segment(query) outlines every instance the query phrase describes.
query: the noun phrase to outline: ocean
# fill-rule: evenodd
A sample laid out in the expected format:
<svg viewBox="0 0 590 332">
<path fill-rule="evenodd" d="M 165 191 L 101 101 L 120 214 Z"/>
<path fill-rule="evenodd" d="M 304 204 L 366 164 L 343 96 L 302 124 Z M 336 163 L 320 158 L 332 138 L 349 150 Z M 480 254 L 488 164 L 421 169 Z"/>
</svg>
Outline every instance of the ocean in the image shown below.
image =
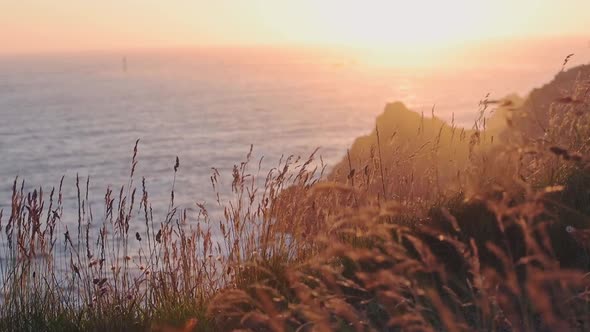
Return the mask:
<svg viewBox="0 0 590 332">
<path fill-rule="evenodd" d="M 449 120 L 453 115 L 457 123 L 468 126 L 475 117 L 479 101 L 488 93 L 494 98 L 513 93 L 524 95 L 534 87 L 550 80 L 559 69 L 560 61 L 536 64 L 534 57 L 522 63 L 490 61 L 478 66 L 436 67 L 422 70 L 380 66 L 344 56 L 253 50 L 187 50 L 187 51 L 112 53 L 106 52 L 36 56 L 0 56 L 0 205 L 6 219 L 10 209 L 12 185 L 15 178 L 24 179 L 26 191 L 42 187 L 47 194 L 64 177 L 64 199 L 66 208 L 73 212 L 70 222 L 76 221 L 76 175 L 83 184 L 90 176 L 90 197 L 95 219 L 104 215 L 103 200 L 108 186 L 117 194 L 120 187 L 128 184 L 134 145 L 139 138 L 138 164 L 135 173 L 137 186 L 144 176 L 154 211 L 162 219 L 168 204 L 174 176 L 173 168 L 177 155 L 180 162 L 175 185 L 175 201 L 179 207 L 194 210 L 197 203 L 214 204 L 215 196 L 210 181 L 212 167 L 217 167 L 226 180 L 223 184 L 229 189 L 233 165 L 241 162 L 253 144 L 255 164 L 264 156 L 262 170 L 276 166 L 281 156 L 292 155 L 306 157 L 317 148 L 328 169 L 342 158 L 355 138 L 370 132 L 387 102 L 402 101 L 415 110 L 429 115 L 434 104 L 436 116 Z"/>
</svg>

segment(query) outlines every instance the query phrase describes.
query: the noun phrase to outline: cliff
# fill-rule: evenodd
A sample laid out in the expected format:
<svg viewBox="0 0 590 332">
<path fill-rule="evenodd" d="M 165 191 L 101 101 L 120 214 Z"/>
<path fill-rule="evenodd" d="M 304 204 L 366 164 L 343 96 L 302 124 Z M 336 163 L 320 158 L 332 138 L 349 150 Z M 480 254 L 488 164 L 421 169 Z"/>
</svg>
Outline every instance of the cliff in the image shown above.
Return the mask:
<svg viewBox="0 0 590 332">
<path fill-rule="evenodd" d="M 552 81 L 539 88 L 532 90 L 522 106 L 514 110 L 509 117 L 512 129 L 504 132 L 503 136 L 508 139 L 513 139 L 517 137 L 524 139 L 537 139 L 543 137 L 549 128 L 553 125 L 550 121 L 551 118 L 554 121 L 560 119 L 560 114 L 565 114 L 573 111 L 578 112 L 582 110 L 581 108 L 588 107 L 581 102 L 587 97 L 590 90 L 590 65 L 582 65 L 557 74 Z"/>
<path fill-rule="evenodd" d="M 483 153 L 497 151 L 494 147 L 500 147 L 518 141 L 539 139 L 547 136 L 546 127 L 557 127 L 549 122 L 560 118 L 555 116 L 554 112 L 580 112 L 584 106 L 580 101 L 590 93 L 590 65 L 574 67 L 567 71 L 557 74 L 551 82 L 538 89 L 534 89 L 526 99 L 511 95 L 497 101 L 492 101 L 477 124 L 477 130 L 458 128 L 452 123 L 447 123 L 436 117 L 417 113 L 409 109 L 401 101 L 387 104 L 384 111 L 376 120 L 375 129 L 368 135 L 357 138 L 346 155 L 334 168 L 327 180 L 352 185 L 373 194 L 384 195 L 390 198 L 412 199 L 418 197 L 428 198 L 448 189 L 464 184 L 463 174 L 471 167 L 482 167 L 481 161 L 486 159 Z M 472 162 L 478 158 L 477 166 Z"/>
<path fill-rule="evenodd" d="M 383 113 L 376 119 L 376 127 L 369 135 L 357 138 L 349 150 L 348 156 L 335 166 L 328 179 L 332 181 L 348 183 L 391 198 L 407 198 L 427 192 L 433 193 L 468 165 L 470 153 L 475 145 L 475 131 L 458 128 L 453 124 L 448 124 L 436 117 L 419 114 L 410 110 L 401 102 L 387 104 Z"/>
</svg>

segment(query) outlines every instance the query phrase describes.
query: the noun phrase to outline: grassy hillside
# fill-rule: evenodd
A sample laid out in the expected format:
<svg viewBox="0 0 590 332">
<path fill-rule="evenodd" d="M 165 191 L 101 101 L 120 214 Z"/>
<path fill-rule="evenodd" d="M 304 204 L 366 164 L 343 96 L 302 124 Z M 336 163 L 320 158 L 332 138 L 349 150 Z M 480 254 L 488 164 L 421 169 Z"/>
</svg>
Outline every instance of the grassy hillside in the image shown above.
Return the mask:
<svg viewBox="0 0 590 332">
<path fill-rule="evenodd" d="M 312 168 L 315 154 L 306 159 L 287 158 L 261 180 L 256 178 L 250 155 L 233 169 L 230 179 L 232 196 L 230 201 L 216 200 L 223 217 L 211 217 L 206 206 L 197 205 L 196 215 L 175 209 L 173 192 L 167 215 L 154 217 L 145 184 L 135 178 L 134 166 L 139 160 L 135 145 L 130 182 L 117 192 L 106 191 L 104 214 L 88 212 L 85 180 L 79 179 L 77 229 L 66 229 L 61 188 L 27 193 L 15 180 L 11 210 L 0 213 L 2 247 L 0 330 L 45 331 L 219 331 L 240 330 L 263 331 L 553 331 L 590 330 L 590 174 L 588 170 L 590 123 L 589 67 L 579 67 L 557 75 L 554 81 L 530 94 L 524 102 L 513 96 L 500 101 L 483 101 L 472 128 L 463 129 L 432 116 L 413 113 L 401 103 L 388 104 L 371 134 L 357 139 L 343 160 L 324 178 L 321 169 Z M 213 169 L 210 185 L 219 190 L 221 174 Z M 145 224 L 145 230 L 132 235 L 129 223 Z M 175 173 L 183 170 L 178 160 L 172 164 Z M 132 241 L 142 242 L 137 251 L 130 245 Z M 94 237 L 87 229 L 100 229 Z"/>
</svg>

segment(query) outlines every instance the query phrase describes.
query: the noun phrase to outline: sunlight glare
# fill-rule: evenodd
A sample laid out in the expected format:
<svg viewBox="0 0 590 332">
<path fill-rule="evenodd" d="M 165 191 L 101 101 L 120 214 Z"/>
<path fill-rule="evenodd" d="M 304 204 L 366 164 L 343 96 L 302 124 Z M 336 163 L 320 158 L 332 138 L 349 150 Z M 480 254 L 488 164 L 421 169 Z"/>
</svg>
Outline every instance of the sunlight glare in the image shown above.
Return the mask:
<svg viewBox="0 0 590 332">
<path fill-rule="evenodd" d="M 335 41 L 367 47 L 393 47 L 401 45 L 406 46 L 433 47 L 447 43 L 460 41 L 484 33 L 479 29 L 478 20 L 478 15 L 486 11 L 477 1 L 460 0 L 438 1 L 417 0 L 413 1 L 383 0 L 350 1 L 327 0 L 314 3 L 314 8 Z"/>
</svg>

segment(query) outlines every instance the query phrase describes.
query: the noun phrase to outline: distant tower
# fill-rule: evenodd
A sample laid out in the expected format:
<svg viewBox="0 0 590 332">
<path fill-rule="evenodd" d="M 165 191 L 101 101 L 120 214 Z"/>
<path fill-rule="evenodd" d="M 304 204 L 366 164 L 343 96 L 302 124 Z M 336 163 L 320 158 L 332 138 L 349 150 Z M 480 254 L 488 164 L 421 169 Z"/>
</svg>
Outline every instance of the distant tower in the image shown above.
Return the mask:
<svg viewBox="0 0 590 332">
<path fill-rule="evenodd" d="M 123 72 L 125 72 L 126 74 L 128 66 L 127 65 L 127 58 L 125 55 L 122 60 L 122 66 Z"/>
</svg>

